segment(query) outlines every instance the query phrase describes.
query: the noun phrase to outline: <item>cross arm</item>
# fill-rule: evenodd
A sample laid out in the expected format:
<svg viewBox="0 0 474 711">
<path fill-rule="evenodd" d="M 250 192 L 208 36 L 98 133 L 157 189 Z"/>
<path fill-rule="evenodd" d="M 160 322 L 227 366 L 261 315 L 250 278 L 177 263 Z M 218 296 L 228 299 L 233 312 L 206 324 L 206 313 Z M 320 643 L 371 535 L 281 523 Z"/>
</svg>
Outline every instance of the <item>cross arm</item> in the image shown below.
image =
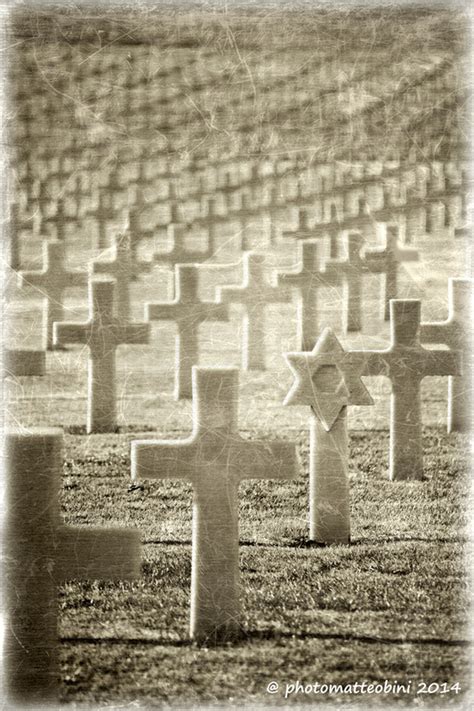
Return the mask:
<svg viewBox="0 0 474 711">
<path fill-rule="evenodd" d="M 176 261 L 176 256 L 177 248 L 175 244 L 171 250 L 154 252 L 152 262 L 153 265 L 158 264 L 169 264 L 174 265 Z"/>
<path fill-rule="evenodd" d="M 111 260 L 109 261 L 94 261 L 91 265 L 92 272 L 96 274 L 98 273 L 103 274 L 111 274 L 115 273 L 116 269 L 116 260 Z"/>
<path fill-rule="evenodd" d="M 238 303 L 243 305 L 248 306 L 255 302 L 255 297 L 248 292 L 248 286 L 225 285 L 217 287 L 216 294 L 217 292 L 217 299 L 219 303 L 224 304 Z"/>
<path fill-rule="evenodd" d="M 288 286 L 276 285 L 272 284 L 266 285 L 262 285 L 261 289 L 257 290 L 256 301 L 261 300 L 270 303 L 286 303 L 291 301 L 291 291 Z"/>
<path fill-rule="evenodd" d="M 429 350 L 423 349 L 423 359 L 420 365 L 423 376 L 440 375 L 445 375 L 458 376 L 462 374 L 462 359 L 460 351 L 442 350 Z"/>
<path fill-rule="evenodd" d="M 87 343 L 91 334 L 89 324 L 85 323 L 65 322 L 55 322 L 53 325 L 53 341 L 55 345 L 80 344 Z"/>
<path fill-rule="evenodd" d="M 372 273 L 377 274 L 385 273 L 390 259 L 389 255 L 385 249 L 381 250 L 366 250 L 363 255 L 364 264 L 367 270 Z"/>
<path fill-rule="evenodd" d="M 15 350 L 5 349 L 4 356 L 3 368 L 5 375 L 12 377 L 29 376 L 40 376 L 44 375 L 46 368 L 46 359 L 44 351 L 26 350 Z"/>
<path fill-rule="evenodd" d="M 449 321 L 442 322 L 422 323 L 420 325 L 420 339 L 422 343 L 446 343 L 449 345 L 450 336 L 449 329 Z"/>
<path fill-rule="evenodd" d="M 420 324 L 420 338 L 421 342 L 430 344 L 441 343 L 445 344 L 453 350 L 463 350 L 469 347 L 469 337 L 468 328 L 463 328 L 460 322 L 451 317 L 446 320 L 441 322 L 423 323 Z"/>
<path fill-rule="evenodd" d="M 89 275 L 86 271 L 73 270 L 67 273 L 67 278 L 68 286 L 72 287 L 83 286 L 88 283 Z"/>
<path fill-rule="evenodd" d="M 145 317 L 147 321 L 156 320 L 174 320 L 178 321 L 180 317 L 180 305 L 174 302 L 155 302 L 145 304 Z"/>
<path fill-rule="evenodd" d="M 18 273 L 17 278 L 18 288 L 22 289 L 28 286 L 32 286 L 38 288 L 43 288 L 45 284 L 45 279 L 47 279 L 46 273 L 42 271 L 22 271 Z"/>
<path fill-rule="evenodd" d="M 301 240 L 305 240 L 314 238 L 315 234 L 315 229 L 298 229 L 293 230 L 286 230 L 282 231 L 282 236 L 285 238 L 291 238 Z"/>
<path fill-rule="evenodd" d="M 225 304 L 217 302 L 203 302 L 203 320 L 208 320 L 229 321 L 229 309 L 228 304 Z"/>
<path fill-rule="evenodd" d="M 295 271 L 293 272 L 283 272 L 277 273 L 276 278 L 277 286 L 281 288 L 289 288 L 287 287 L 303 289 L 307 286 L 309 280 L 308 275 L 303 272 L 299 271 Z"/>
<path fill-rule="evenodd" d="M 138 322 L 137 323 L 117 324 L 115 331 L 118 344 L 145 344 L 149 342 L 150 330 L 150 323 Z"/>
<path fill-rule="evenodd" d="M 57 533 L 60 539 L 56 553 L 56 559 L 55 576 L 58 582 L 75 579 L 128 580 L 137 578 L 140 573 L 140 531 L 122 528 L 65 527 Z"/>
<path fill-rule="evenodd" d="M 195 470 L 195 463 L 198 456 L 194 439 L 190 438 L 185 440 L 136 440 L 131 443 L 131 475 L 132 481 L 147 479 L 164 479 L 171 478 L 192 481 Z"/>
</svg>

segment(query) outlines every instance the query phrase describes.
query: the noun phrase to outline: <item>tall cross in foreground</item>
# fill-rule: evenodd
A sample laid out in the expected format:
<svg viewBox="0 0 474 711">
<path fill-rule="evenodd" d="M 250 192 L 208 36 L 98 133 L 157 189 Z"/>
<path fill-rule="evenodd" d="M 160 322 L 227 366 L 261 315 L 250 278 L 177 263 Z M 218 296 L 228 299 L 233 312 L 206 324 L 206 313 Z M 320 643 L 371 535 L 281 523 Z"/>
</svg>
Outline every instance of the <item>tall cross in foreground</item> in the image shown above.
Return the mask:
<svg viewBox="0 0 474 711">
<path fill-rule="evenodd" d="M 189 264 L 185 265 L 181 264 L 175 266 L 175 297 L 173 301 L 149 303 L 145 305 L 145 313 L 148 321 L 156 320 L 175 321 L 177 325 L 175 368 L 176 373 L 174 394 L 176 399 L 192 398 L 192 366 L 197 365 L 199 358 L 199 327 L 202 323 L 210 321 L 228 321 L 228 307 L 223 304 L 201 300 L 198 293 L 199 279 L 198 269 L 196 265 Z"/>
<path fill-rule="evenodd" d="M 132 441 L 131 463 L 133 480 L 173 478 L 192 482 L 194 491 L 192 540 L 191 607 L 190 634 L 195 641 L 214 643 L 232 640 L 238 637 L 241 629 L 239 594 L 239 559 L 238 486 L 243 479 L 294 479 L 297 473 L 297 458 L 295 445 L 281 441 L 251 441 L 241 438 L 238 432 L 238 369 L 212 369 L 193 367 L 193 432 L 187 440 Z"/>
<path fill-rule="evenodd" d="M 32 428 L 24 434 L 6 432 L 4 443 L 6 483 L 6 506 L 3 524 L 3 542 L 5 557 L 3 565 L 6 623 L 4 627 L 3 690 L 9 701 L 19 704 L 41 705 L 57 701 L 59 686 L 57 587 L 65 581 L 79 579 L 124 580 L 138 578 L 140 557 L 140 533 L 132 529 L 64 526 L 60 516 L 59 495 L 63 462 L 63 435 L 61 430 Z"/>
<path fill-rule="evenodd" d="M 148 323 L 128 323 L 115 317 L 114 299 L 115 293 L 115 281 L 110 279 L 89 281 L 89 319 L 86 323 L 64 322 L 54 323 L 54 343 L 60 345 L 72 343 L 86 345 L 89 349 L 87 432 L 109 432 L 116 430 L 116 348 L 122 344 L 141 344 L 148 343 L 150 326 Z"/>
</svg>

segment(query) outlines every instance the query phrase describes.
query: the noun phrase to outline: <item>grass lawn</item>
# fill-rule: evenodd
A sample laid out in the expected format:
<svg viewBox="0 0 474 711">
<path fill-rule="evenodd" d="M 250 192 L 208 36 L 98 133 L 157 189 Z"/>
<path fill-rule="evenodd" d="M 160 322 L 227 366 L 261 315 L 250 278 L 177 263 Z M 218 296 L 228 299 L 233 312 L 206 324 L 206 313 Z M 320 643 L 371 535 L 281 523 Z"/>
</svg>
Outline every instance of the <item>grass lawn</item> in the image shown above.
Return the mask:
<svg viewBox="0 0 474 711">
<path fill-rule="evenodd" d="M 129 491 L 129 441 L 144 434 L 97 435 L 85 449 L 85 437 L 66 434 L 62 506 L 66 522 L 77 525 L 114 524 L 140 527 L 143 544 L 143 578 L 131 584 L 70 583 L 61 588 L 62 699 L 72 702 L 109 703 L 136 701 L 151 706 L 169 702 L 283 703 L 285 683 L 342 683 L 391 680 L 419 682 L 468 685 L 466 545 L 467 493 L 469 488 L 467 448 L 462 436 L 448 436 L 436 428 L 425 428 L 425 481 L 413 483 L 388 483 L 383 462 L 388 439 L 385 432 L 353 431 L 351 437 L 352 542 L 350 546 L 313 547 L 306 543 L 307 476 L 302 472 L 294 483 L 244 481 L 240 489 L 242 618 L 244 638 L 238 645 L 215 649 L 199 648 L 187 641 L 191 560 L 191 487 L 176 482 L 147 482 Z M 414 694 L 363 696 L 363 703 L 415 702 Z M 416 705 L 457 703 L 459 695 L 417 695 Z M 309 448 L 305 431 L 296 437 L 304 469 Z M 282 692 L 271 696 L 265 689 L 271 680 L 279 681 Z M 293 696 L 291 701 L 314 702 L 321 698 L 312 694 Z M 279 434 L 293 440 L 294 435 L 283 432 Z M 344 701 L 358 701 L 356 694 Z"/>
<path fill-rule="evenodd" d="M 296 307 L 294 303 L 268 308 L 266 330 L 267 371 L 241 374 L 239 426 L 244 438 L 283 439 L 297 443 L 302 463 L 299 479 L 287 483 L 246 481 L 240 487 L 240 543 L 242 638 L 238 644 L 214 648 L 198 647 L 188 641 L 191 559 L 192 494 L 190 485 L 166 481 L 130 487 L 130 441 L 143 437 L 185 438 L 191 429 L 191 403 L 173 401 L 175 324 L 154 324 L 150 345 L 120 348 L 117 353 L 117 434 L 86 436 L 87 347 L 48 353 L 45 377 L 6 380 L 7 422 L 17 427 L 63 426 L 65 434 L 61 511 L 66 524 L 137 527 L 142 537 L 142 576 L 133 583 L 70 581 L 59 590 L 60 620 L 61 700 L 76 708 L 190 708 L 201 705 L 257 707 L 323 703 L 362 708 L 396 705 L 445 708 L 466 704 L 470 678 L 468 532 L 471 463 L 468 437 L 446 434 L 446 378 L 427 378 L 423 384 L 425 481 L 395 483 L 387 481 L 389 384 L 382 379 L 366 380 L 376 406 L 349 412 L 352 543 L 346 547 L 307 545 L 307 408 L 283 408 L 281 404 L 292 378 L 281 354 L 295 349 Z M 279 12 L 274 2 L 251 8 L 176 8 L 148 10 L 141 4 L 80 9 L 71 6 L 67 14 L 19 8 L 12 32 L 9 59 L 18 100 L 9 118 L 12 134 L 6 145 L 25 149 L 13 181 L 21 193 L 28 156 L 52 199 L 44 217 L 60 193 L 75 201 L 56 172 L 59 160 L 39 158 L 35 148 L 54 148 L 59 157 L 69 154 L 71 136 L 80 148 L 77 164 L 104 180 L 114 164 L 128 183 L 136 181 L 139 160 L 122 149 L 141 148 L 140 160 L 182 156 L 219 158 L 234 147 L 239 156 L 275 160 L 301 152 L 305 165 L 399 157 L 429 161 L 434 145 L 439 159 L 451 159 L 450 140 L 462 144 L 469 132 L 465 46 L 468 21 L 463 11 L 414 7 L 350 11 L 350 0 L 312 13 L 305 2 Z M 423 299 L 423 320 L 441 320 L 447 317 L 447 278 L 465 276 L 470 240 L 440 226 L 413 241 L 422 259 L 406 265 L 400 275 L 398 296 Z M 33 290 L 18 293 L 13 274 L 5 276 L 3 312 L 9 319 L 9 347 L 41 348 L 41 299 Z M 204 328 L 200 336 L 202 366 L 238 366 L 242 317 L 233 306 L 230 323 Z M 84 268 L 97 257 L 96 190 L 73 206 L 87 215 L 66 237 L 68 266 Z M 201 285 L 203 298 L 213 299 L 216 284 L 241 282 L 240 251 L 239 222 L 221 227 L 212 264 L 227 262 L 225 277 L 210 268 Z M 387 345 L 389 325 L 380 321 L 380 279 L 370 277 L 364 283 L 363 332 L 342 340 L 345 348 L 381 348 Z M 299 681 L 304 685 L 389 681 L 410 684 L 409 692 L 363 695 L 299 693 L 285 698 L 285 688 Z M 144 302 L 171 299 L 171 279 L 155 271 L 132 285 L 133 319 L 142 319 Z M 257 220 L 254 247 L 266 252 L 270 268 L 297 268 L 295 243 L 279 243 L 270 250 Z M 36 235 L 25 229 L 20 236 L 22 267 L 40 269 L 44 224 Z M 341 293 L 333 289 L 321 295 L 321 323 L 341 331 Z M 86 290 L 70 289 L 66 295 L 65 320 L 78 321 L 87 318 Z M 153 202 L 167 193 L 159 177 L 144 215 L 152 226 L 165 224 L 169 214 Z M 458 691 L 420 693 L 419 683 L 457 685 Z M 296 211 L 288 207 L 278 226 L 283 230 L 295 227 Z M 294 175 L 279 188 L 287 200 L 296 191 Z M 24 117 L 29 97 L 34 110 L 28 140 Z M 34 201 L 23 210 L 31 222 L 38 217 Z M 181 205 L 186 219 L 197 211 L 192 202 Z M 155 238 L 142 249 L 148 258 L 157 246 Z M 367 247 L 382 246 L 370 229 Z M 329 209 L 321 203 L 312 207 L 315 216 Z M 217 173 L 205 188 L 214 195 Z M 278 682 L 276 694 L 267 692 L 269 682 Z"/>
</svg>

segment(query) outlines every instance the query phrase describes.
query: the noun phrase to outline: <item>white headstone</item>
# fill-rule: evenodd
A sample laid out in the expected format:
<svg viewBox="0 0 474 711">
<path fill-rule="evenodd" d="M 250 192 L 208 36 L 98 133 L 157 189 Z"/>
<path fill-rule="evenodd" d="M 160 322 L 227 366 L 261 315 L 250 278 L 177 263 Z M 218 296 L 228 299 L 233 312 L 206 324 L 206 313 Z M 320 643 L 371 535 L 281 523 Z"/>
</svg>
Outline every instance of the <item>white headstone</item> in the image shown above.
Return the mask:
<svg viewBox="0 0 474 711">
<path fill-rule="evenodd" d="M 175 266 L 175 299 L 170 302 L 159 302 L 146 304 L 145 313 L 147 320 L 153 320 L 176 321 L 178 332 L 176 340 L 176 360 L 175 399 L 192 398 L 192 366 L 198 365 L 199 357 L 199 328 L 202 323 L 210 321 L 228 321 L 228 307 L 219 303 L 201 300 L 198 291 L 198 284 L 199 274 L 197 265 L 188 264 L 184 265 L 180 264 Z"/>
<path fill-rule="evenodd" d="M 309 498 L 310 540 L 322 543 L 348 543 L 350 539 L 350 514 L 348 466 L 348 436 L 346 410 L 348 405 L 370 405 L 374 402 L 361 380 L 361 366 L 351 362 L 333 332 L 328 328 L 323 331 L 312 351 L 286 354 L 286 359 L 295 379 L 292 387 L 285 400 L 284 405 L 307 405 L 311 407 L 309 469 Z"/>
<path fill-rule="evenodd" d="M 84 323 L 55 323 L 53 328 L 55 344 L 64 345 L 69 343 L 83 344 L 89 347 L 88 401 L 87 432 L 108 432 L 116 430 L 116 348 L 122 344 L 139 344 L 148 343 L 150 327 L 148 323 L 127 323 L 115 317 L 114 301 L 115 289 L 115 281 L 110 279 L 89 280 L 89 320 Z"/>
<path fill-rule="evenodd" d="M 3 586 L 6 620 L 4 627 L 3 662 L 4 699 L 20 705 L 40 705 L 57 700 L 59 681 L 57 604 L 57 587 L 66 580 L 81 579 L 124 580 L 138 578 L 140 558 L 140 532 L 127 529 L 113 529 L 65 526 L 61 520 L 58 500 L 63 462 L 61 429 L 33 429 L 25 434 L 7 433 L 4 442 L 6 481 L 6 503 L 3 532 L 4 559 L 3 568 Z"/>
<path fill-rule="evenodd" d="M 209 236 L 207 246 L 205 250 L 189 249 L 185 243 L 185 239 L 187 230 L 185 226 L 172 223 L 167 226 L 167 234 L 172 244 L 172 249 L 164 252 L 155 252 L 153 259 L 156 264 L 195 264 L 207 261 L 213 257 L 215 248 L 214 245 L 214 233 L 212 229 L 209 232 Z"/>
<path fill-rule="evenodd" d="M 108 274 L 115 278 L 116 284 L 116 296 L 117 314 L 121 320 L 128 321 L 131 317 L 131 297 L 130 292 L 131 282 L 140 274 L 150 272 L 153 262 L 147 262 L 136 259 L 132 253 L 129 233 L 125 232 L 124 234 L 116 237 L 115 241 L 114 256 L 112 260 L 102 261 L 96 261 L 92 263 L 92 273 L 99 274 Z"/>
<path fill-rule="evenodd" d="M 264 270 L 265 256 L 252 252 L 245 252 L 243 258 L 243 283 L 237 286 L 229 285 L 219 287 L 217 291 L 218 302 L 227 304 L 231 303 L 240 304 L 244 307 L 245 312 L 243 324 L 242 359 L 242 366 L 245 370 L 254 369 L 265 369 L 265 308 L 268 303 L 286 303 L 291 299 L 287 290 L 267 283 Z"/>
<path fill-rule="evenodd" d="M 319 335 L 318 298 L 319 287 L 325 286 L 320 268 L 318 255 L 319 245 L 317 240 L 305 240 L 298 243 L 299 266 L 296 271 L 288 272 L 277 272 L 277 285 L 282 288 L 289 287 L 296 290 L 298 295 L 297 310 L 297 348 L 307 351 L 312 349 Z"/>
<path fill-rule="evenodd" d="M 385 351 L 350 351 L 351 362 L 355 365 L 361 365 L 361 375 L 382 375 L 390 379 L 392 387 L 390 425 L 390 450 L 389 477 L 393 480 L 414 480 L 423 478 L 423 453 L 421 407 L 421 382 L 424 377 L 435 375 L 458 375 L 460 371 L 460 359 L 458 353 L 444 350 L 428 350 L 423 348 L 420 341 L 420 320 L 421 302 L 417 300 L 391 300 L 390 308 L 391 344 Z"/>
<path fill-rule="evenodd" d="M 449 279 L 449 296 L 448 317 L 446 321 L 430 323 L 422 323 L 420 329 L 420 335 L 422 343 L 444 343 L 452 350 L 461 354 L 461 361 L 462 375 L 448 378 L 448 432 L 470 432 L 472 427 L 472 414 L 473 404 L 472 399 L 473 383 L 473 310 L 472 279 Z"/>
<path fill-rule="evenodd" d="M 192 482 L 194 490 L 192 542 L 191 612 L 190 635 L 196 641 L 214 643 L 237 639 L 241 630 L 239 591 L 239 567 L 238 486 L 243 479 L 290 479 L 295 478 L 297 457 L 295 446 L 287 442 L 256 442 L 241 438 L 238 432 L 238 369 L 210 369 L 193 367 L 193 432 L 187 440 L 132 441 L 132 480 L 175 478 Z"/>
<path fill-rule="evenodd" d="M 365 261 L 361 256 L 361 251 L 364 241 L 363 235 L 358 232 L 349 232 L 346 237 L 347 255 L 345 259 L 331 259 L 326 261 L 322 275 L 325 283 L 332 286 L 342 283 L 342 308 L 344 329 L 345 333 L 362 330 L 362 290 L 363 276 L 367 271 Z"/>
<path fill-rule="evenodd" d="M 20 289 L 30 285 L 38 289 L 45 298 L 44 323 L 44 332 L 46 344 L 46 348 L 50 350 L 54 348 L 52 330 L 54 321 L 63 320 L 63 299 L 64 291 L 68 288 L 87 285 L 88 275 L 86 271 L 67 270 L 65 266 L 65 243 L 58 241 L 43 241 L 43 269 L 39 271 L 23 271 L 19 273 L 18 281 Z"/>
<path fill-rule="evenodd" d="M 385 247 L 381 250 L 366 250 L 363 255 L 365 263 L 369 272 L 376 274 L 385 274 L 383 299 L 384 319 L 388 320 L 390 316 L 390 300 L 397 297 L 398 283 L 398 274 L 401 262 L 409 262 L 418 261 L 419 257 L 419 252 L 414 249 L 404 248 L 399 245 L 399 233 L 398 226 L 389 224 L 386 229 L 385 242 Z"/>
</svg>

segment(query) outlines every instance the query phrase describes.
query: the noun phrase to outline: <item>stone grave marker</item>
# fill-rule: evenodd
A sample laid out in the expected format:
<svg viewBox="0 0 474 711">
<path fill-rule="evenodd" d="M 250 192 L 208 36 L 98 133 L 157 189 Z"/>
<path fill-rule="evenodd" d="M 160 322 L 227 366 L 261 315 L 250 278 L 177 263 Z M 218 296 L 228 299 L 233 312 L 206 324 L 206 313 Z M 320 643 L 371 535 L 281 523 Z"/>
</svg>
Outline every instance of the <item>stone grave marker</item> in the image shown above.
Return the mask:
<svg viewBox="0 0 474 711">
<path fill-rule="evenodd" d="M 116 428 L 116 348 L 122 344 L 148 344 L 150 327 L 148 323 L 128 323 L 115 317 L 115 281 L 111 279 L 90 279 L 89 284 L 89 319 L 86 323 L 66 322 L 55 323 L 53 330 L 55 344 L 64 345 L 71 343 L 88 345 L 89 351 L 87 432 L 113 432 Z"/>
<path fill-rule="evenodd" d="M 313 230 L 312 238 L 323 238 L 327 236 L 329 239 L 329 254 L 330 258 L 336 258 L 339 254 L 339 242 L 341 234 L 346 230 L 350 228 L 350 224 L 348 219 L 340 220 L 336 204 L 332 203 L 330 206 L 330 222 L 321 222 L 314 225 Z"/>
<path fill-rule="evenodd" d="M 326 327 L 311 351 L 285 354 L 285 358 L 294 376 L 294 383 L 284 402 L 285 405 L 307 405 L 311 407 L 309 469 L 309 502 L 310 540 L 325 544 L 350 542 L 350 512 L 348 471 L 349 465 L 347 418 L 346 413 L 348 405 L 372 405 L 373 401 L 361 379 L 361 364 L 351 363 L 332 330 Z"/>
<path fill-rule="evenodd" d="M 420 329 L 421 342 L 429 344 L 444 343 L 452 350 L 461 354 L 462 362 L 462 375 L 448 377 L 448 432 L 470 432 L 472 427 L 473 356 L 472 352 L 473 342 L 473 312 L 472 279 L 456 279 L 450 278 L 448 284 L 449 302 L 448 307 L 448 318 L 443 322 L 422 323 Z"/>
<path fill-rule="evenodd" d="M 176 399 L 192 398 L 192 366 L 197 365 L 199 360 L 199 327 L 201 323 L 212 321 L 228 321 L 228 306 L 212 301 L 204 301 L 199 298 L 198 285 L 199 273 L 197 265 L 187 264 L 180 264 L 175 266 L 175 297 L 173 301 L 149 303 L 145 305 L 145 314 L 148 321 L 175 321 L 178 331 L 176 339 L 175 364 L 175 389 L 174 394 Z"/>
<path fill-rule="evenodd" d="M 423 453 L 421 407 L 421 382 L 425 376 L 442 375 L 460 375 L 461 369 L 459 353 L 445 350 L 427 350 L 422 347 L 420 339 L 420 320 L 421 302 L 417 300 L 399 300 L 393 299 L 390 303 L 390 317 L 391 343 L 387 349 L 379 351 L 350 351 L 351 363 L 359 367 L 362 375 L 378 376 L 382 375 L 390 379 L 392 388 L 391 394 L 389 476 L 392 480 L 418 480 L 423 478 Z"/>
<path fill-rule="evenodd" d="M 297 215 L 297 225 L 295 230 L 286 230 L 282 231 L 282 237 L 287 238 L 291 238 L 299 240 L 306 240 L 313 239 L 318 235 L 315 235 L 315 230 L 309 226 L 310 219 L 309 216 L 309 210 L 303 207 L 299 207 Z"/>
<path fill-rule="evenodd" d="M 384 274 L 385 278 L 383 286 L 383 298 L 384 319 L 388 320 L 390 316 L 390 300 L 397 297 L 398 285 L 398 277 L 400 264 L 404 262 L 411 262 L 419 260 L 419 254 L 418 250 L 399 246 L 399 230 L 398 225 L 388 224 L 386 228 L 385 245 L 383 249 L 379 250 L 365 250 L 363 257 L 369 272 L 376 274 Z"/>
<path fill-rule="evenodd" d="M 61 241 L 43 241 L 43 269 L 39 271 L 20 271 L 18 277 L 18 286 L 23 289 L 27 286 L 33 286 L 43 294 L 45 302 L 43 331 L 46 343 L 46 348 L 50 350 L 54 349 L 53 338 L 53 322 L 62 320 L 64 311 L 63 302 L 64 293 L 66 289 L 86 285 L 88 277 L 87 271 L 67 270 L 65 266 L 65 244 Z"/>
<path fill-rule="evenodd" d="M 304 350 L 311 350 L 319 335 L 319 318 L 318 291 L 320 287 L 325 286 L 319 262 L 319 245 L 318 240 L 305 240 L 298 243 L 299 266 L 296 271 L 288 272 L 277 272 L 277 285 L 283 288 L 288 287 L 296 290 L 298 295 L 297 308 L 297 348 Z"/>
<path fill-rule="evenodd" d="M 167 227 L 167 235 L 171 242 L 172 246 L 171 250 L 160 252 L 155 252 L 153 258 L 154 262 L 158 264 L 197 264 L 211 259 L 215 252 L 214 237 L 214 231 L 210 230 L 205 250 L 193 249 L 186 246 L 185 239 L 187 228 L 181 224 L 170 223 Z"/>
<path fill-rule="evenodd" d="M 102 261 L 93 261 L 92 265 L 92 274 L 107 274 L 115 278 L 116 284 L 116 297 L 117 315 L 121 320 L 128 321 L 131 319 L 131 301 L 130 290 L 131 282 L 143 273 L 149 273 L 153 265 L 153 262 L 141 261 L 132 253 L 131 246 L 130 235 L 128 231 L 123 234 L 115 237 L 114 256 L 112 260 Z"/>
<path fill-rule="evenodd" d="M 5 609 L 7 620 L 4 627 L 3 662 L 4 694 L 9 701 L 22 704 L 45 704 L 57 700 L 59 683 L 57 586 L 65 581 L 77 579 L 128 580 L 138 577 L 140 562 L 140 536 L 138 531 L 118 528 L 70 527 L 62 523 L 58 499 L 63 461 L 61 430 L 33 428 L 26 433 L 6 433 L 4 445 L 6 480 L 6 504 L 3 533 L 5 559 L 3 564 Z"/>
<path fill-rule="evenodd" d="M 239 285 L 227 285 L 217 288 L 217 302 L 224 304 L 241 304 L 244 309 L 242 346 L 242 367 L 246 370 L 255 369 L 262 370 L 266 368 L 265 357 L 265 307 L 271 303 L 288 303 L 290 299 L 289 290 L 267 283 L 264 269 L 265 255 L 252 252 L 245 252 L 243 256 L 243 282 Z"/>
<path fill-rule="evenodd" d="M 239 567 L 238 486 L 241 481 L 248 478 L 263 479 L 294 479 L 297 473 L 297 458 L 295 445 L 281 441 L 251 441 L 241 438 L 238 432 L 238 370 L 234 368 L 212 369 L 193 366 L 193 433 L 186 440 L 145 440 L 132 442 L 132 480 L 175 478 L 192 482 L 194 491 L 192 541 L 191 608 L 190 637 L 198 642 L 216 643 L 236 640 L 241 632 L 239 593 Z"/>
<path fill-rule="evenodd" d="M 332 286 L 342 283 L 343 288 L 342 297 L 342 309 L 344 329 L 345 333 L 349 332 L 360 331 L 362 327 L 362 288 L 363 276 L 367 271 L 365 260 L 360 256 L 364 240 L 360 232 L 351 231 L 346 234 L 347 255 L 345 259 L 330 259 L 326 261 L 322 275 L 325 283 Z"/>
<path fill-rule="evenodd" d="M 78 217 L 75 215 L 70 215 L 66 209 L 66 201 L 64 197 L 57 200 L 57 207 L 54 215 L 43 220 L 43 224 L 46 225 L 53 224 L 55 231 L 55 239 L 65 243 L 68 232 L 66 227 L 71 226 L 77 229 L 78 225 Z"/>
<path fill-rule="evenodd" d="M 99 204 L 95 214 L 98 227 L 98 239 L 97 246 L 99 250 L 106 249 L 109 245 L 109 228 L 110 224 L 116 222 L 122 211 L 119 211 L 115 208 L 112 194 L 108 193 L 101 187 L 99 194 Z M 130 228 L 132 231 L 132 226 L 130 223 Z"/>
</svg>

